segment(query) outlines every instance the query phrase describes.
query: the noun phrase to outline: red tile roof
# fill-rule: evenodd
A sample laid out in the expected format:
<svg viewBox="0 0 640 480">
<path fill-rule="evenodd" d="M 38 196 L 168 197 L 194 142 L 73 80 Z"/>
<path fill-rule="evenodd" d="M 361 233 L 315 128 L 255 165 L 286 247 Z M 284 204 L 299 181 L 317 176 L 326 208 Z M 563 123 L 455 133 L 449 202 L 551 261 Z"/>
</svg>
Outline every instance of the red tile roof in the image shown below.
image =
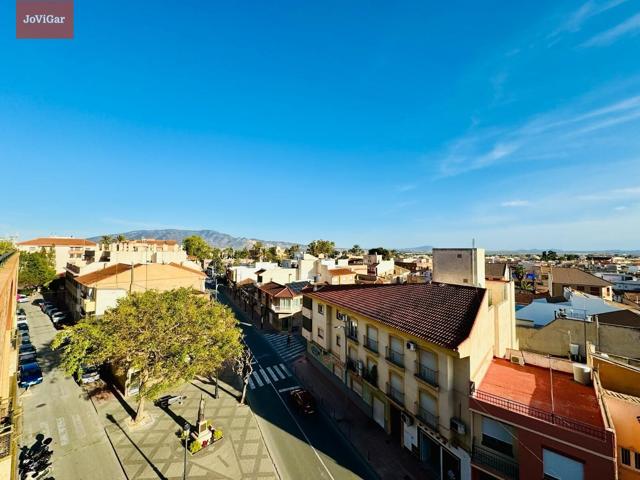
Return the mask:
<svg viewBox="0 0 640 480">
<path fill-rule="evenodd" d="M 505 399 L 509 400 L 597 427 L 604 427 L 600 408 L 593 387 L 583 385 L 576 382 L 571 374 L 532 365 L 518 365 L 507 360 L 494 358 L 477 390 Z M 551 393 L 553 388 L 553 400 Z"/>
<path fill-rule="evenodd" d="M 346 275 L 350 274 L 354 274 L 355 272 L 348 268 L 334 268 L 336 269 L 332 269 L 328 270 L 329 275 L 334 276 Z"/>
<path fill-rule="evenodd" d="M 553 284 L 554 283 L 569 285 L 583 285 L 599 287 L 603 287 L 612 286 L 613 284 L 603 279 L 592 274 L 577 268 L 553 267 L 551 271 Z"/>
<path fill-rule="evenodd" d="M 259 287 L 260 290 L 274 297 L 281 298 L 292 298 L 301 294 L 297 293 L 288 286 L 279 284 L 275 282 L 269 282 Z"/>
<path fill-rule="evenodd" d="M 89 240 L 79 238 L 59 237 L 40 237 L 34 239 L 22 242 L 17 243 L 17 245 L 22 246 L 59 246 L 96 246 L 97 244 Z"/>
<path fill-rule="evenodd" d="M 304 294 L 317 300 L 333 304 L 400 330 L 413 336 L 453 350 L 468 337 L 485 294 L 485 289 L 472 287 L 446 284 L 388 284 L 378 285 L 367 285 L 324 286 L 315 291 L 305 290 Z"/>
</svg>

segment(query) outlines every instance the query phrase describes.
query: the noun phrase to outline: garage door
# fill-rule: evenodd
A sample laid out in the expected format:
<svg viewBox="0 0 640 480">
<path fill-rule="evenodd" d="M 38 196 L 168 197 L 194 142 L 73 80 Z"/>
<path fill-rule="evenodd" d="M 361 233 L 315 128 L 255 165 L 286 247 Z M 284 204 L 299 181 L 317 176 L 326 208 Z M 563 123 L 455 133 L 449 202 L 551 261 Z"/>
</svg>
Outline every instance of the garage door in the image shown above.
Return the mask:
<svg viewBox="0 0 640 480">
<path fill-rule="evenodd" d="M 384 403 L 375 397 L 373 399 L 373 415 L 374 421 L 384 429 L 385 428 Z"/>
</svg>

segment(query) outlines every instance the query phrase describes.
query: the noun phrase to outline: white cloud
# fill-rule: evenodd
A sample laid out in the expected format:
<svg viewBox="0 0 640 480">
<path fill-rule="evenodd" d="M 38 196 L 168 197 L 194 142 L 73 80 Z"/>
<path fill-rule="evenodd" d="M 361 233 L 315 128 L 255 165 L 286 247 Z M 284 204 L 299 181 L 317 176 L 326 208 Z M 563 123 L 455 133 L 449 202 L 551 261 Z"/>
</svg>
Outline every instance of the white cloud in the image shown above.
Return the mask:
<svg viewBox="0 0 640 480">
<path fill-rule="evenodd" d="M 628 207 L 620 205 L 622 206 L 618 206 L 614 207 L 614 210 L 617 211 L 622 211 L 628 209 L 626 208 Z"/>
<path fill-rule="evenodd" d="M 593 47 L 606 46 L 616 41 L 619 37 L 630 34 L 632 35 L 640 33 L 640 13 L 638 13 L 608 30 L 600 33 L 594 36 L 581 45 L 585 47 Z"/>
<path fill-rule="evenodd" d="M 397 185 L 395 189 L 399 192 L 407 192 L 413 190 L 417 188 L 417 185 L 415 184 L 405 184 L 401 185 Z"/>
<path fill-rule="evenodd" d="M 508 207 L 506 208 L 515 207 L 521 207 L 530 206 L 532 202 L 525 200 L 513 200 L 509 201 L 506 201 L 499 204 L 503 207 Z"/>
<path fill-rule="evenodd" d="M 580 30 L 583 24 L 589 19 L 621 4 L 627 0 L 612 0 L 604 2 L 598 2 L 591 0 L 585 3 L 579 8 L 571 14 L 564 25 L 560 30 L 563 30 L 573 32 Z"/>
</svg>

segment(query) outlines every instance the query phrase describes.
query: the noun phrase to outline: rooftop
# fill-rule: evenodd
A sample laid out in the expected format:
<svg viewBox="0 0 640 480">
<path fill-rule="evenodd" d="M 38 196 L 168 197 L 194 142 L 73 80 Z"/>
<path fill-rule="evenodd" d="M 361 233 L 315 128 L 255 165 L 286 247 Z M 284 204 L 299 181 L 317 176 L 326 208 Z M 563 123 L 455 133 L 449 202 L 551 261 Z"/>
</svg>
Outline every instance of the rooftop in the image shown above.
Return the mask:
<svg viewBox="0 0 640 480">
<path fill-rule="evenodd" d="M 497 263 L 485 262 L 485 277 L 503 277 L 506 275 L 507 263 Z"/>
<path fill-rule="evenodd" d="M 601 278 L 577 268 L 553 267 L 552 270 L 552 280 L 554 283 L 571 285 L 583 285 L 599 287 L 613 286 L 610 282 L 606 281 Z"/>
<path fill-rule="evenodd" d="M 328 270 L 329 275 L 334 276 L 336 276 L 354 274 L 354 273 L 351 269 L 347 268 L 334 268 L 336 269 L 332 269 Z"/>
<path fill-rule="evenodd" d="M 513 363 L 505 359 L 494 358 L 477 390 L 481 392 L 544 412 L 565 417 L 597 428 L 604 429 L 604 425 L 598 401 L 593 387 L 580 384 L 576 382 L 571 374 L 532 365 L 521 365 Z"/>
<path fill-rule="evenodd" d="M 76 281 L 81 284 L 89 286 L 131 270 L 133 268 L 134 272 L 145 267 L 144 276 L 150 280 L 155 279 L 159 271 L 168 271 L 168 269 L 177 269 L 184 272 L 188 272 L 189 276 L 198 276 L 204 278 L 207 276 L 203 273 L 181 265 L 176 263 L 164 264 L 155 263 L 141 264 L 137 264 L 133 266 L 129 264 L 118 263 L 108 267 L 76 277 Z M 182 274 L 176 273 L 173 279 L 186 278 L 187 273 Z M 163 275 L 162 278 L 170 278 Z"/>
<path fill-rule="evenodd" d="M 97 244 L 89 240 L 79 238 L 65 237 L 40 237 L 30 240 L 17 243 L 18 246 L 57 246 L 96 246 Z"/>
<path fill-rule="evenodd" d="M 333 304 L 382 323 L 421 339 L 453 350 L 468 337 L 485 294 L 485 289 L 472 287 L 446 284 L 370 284 L 366 285 L 324 286 L 315 291 L 306 291 L 305 295 L 320 301 Z"/>
</svg>

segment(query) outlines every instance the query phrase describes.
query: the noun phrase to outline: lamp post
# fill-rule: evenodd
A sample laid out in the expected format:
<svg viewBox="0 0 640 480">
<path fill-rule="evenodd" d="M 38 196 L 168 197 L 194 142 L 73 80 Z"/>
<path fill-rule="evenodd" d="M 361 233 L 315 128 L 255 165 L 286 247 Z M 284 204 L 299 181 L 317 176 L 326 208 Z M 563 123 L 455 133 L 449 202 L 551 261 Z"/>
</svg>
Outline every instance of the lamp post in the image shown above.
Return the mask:
<svg viewBox="0 0 640 480">
<path fill-rule="evenodd" d="M 184 441 L 184 459 L 183 476 L 183 480 L 186 480 L 187 476 L 187 446 L 189 437 L 190 429 L 190 424 L 186 421 L 183 427 L 183 432 L 185 440 Z"/>
</svg>

